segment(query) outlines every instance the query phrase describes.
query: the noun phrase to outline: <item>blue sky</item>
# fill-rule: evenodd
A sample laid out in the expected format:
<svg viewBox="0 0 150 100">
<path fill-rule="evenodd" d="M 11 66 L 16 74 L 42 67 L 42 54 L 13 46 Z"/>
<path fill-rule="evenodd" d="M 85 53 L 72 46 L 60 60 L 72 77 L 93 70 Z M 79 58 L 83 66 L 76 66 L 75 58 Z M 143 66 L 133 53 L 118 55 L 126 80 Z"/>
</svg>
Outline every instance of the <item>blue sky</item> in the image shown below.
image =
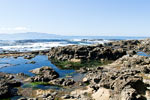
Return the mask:
<svg viewBox="0 0 150 100">
<path fill-rule="evenodd" d="M 39 32 L 55 34 L 64 35 L 86 35 L 119 36 L 150 36 L 150 0 L 0 0 L 0 33 L 11 33 L 34 32 Z"/>
</svg>

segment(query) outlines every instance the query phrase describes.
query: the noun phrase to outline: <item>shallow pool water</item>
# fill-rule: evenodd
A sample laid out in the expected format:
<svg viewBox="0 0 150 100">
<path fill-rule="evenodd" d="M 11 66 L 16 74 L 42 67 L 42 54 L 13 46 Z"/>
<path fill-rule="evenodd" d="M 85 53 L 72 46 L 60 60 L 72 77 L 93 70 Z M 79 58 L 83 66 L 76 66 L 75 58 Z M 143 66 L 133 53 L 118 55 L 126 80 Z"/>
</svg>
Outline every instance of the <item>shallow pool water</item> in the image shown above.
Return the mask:
<svg viewBox="0 0 150 100">
<path fill-rule="evenodd" d="M 50 89 L 59 90 L 64 89 L 62 87 L 53 85 L 46 85 L 38 84 L 36 85 L 35 83 L 35 85 L 31 83 L 26 83 L 22 85 L 21 88 L 26 88 L 39 89 L 45 90 Z"/>
<path fill-rule="evenodd" d="M 36 56 L 36 57 L 29 60 L 28 59 L 24 59 L 24 57 L 13 58 L 13 57 L 4 58 L 0 58 L 0 72 L 13 73 L 24 73 L 28 75 L 32 76 L 33 74 L 29 72 L 30 70 L 44 66 L 49 66 L 53 68 L 54 70 L 60 74 L 60 77 L 63 77 L 68 74 L 73 73 L 75 74 L 75 70 L 64 70 L 60 69 L 53 64 L 49 61 L 47 56 L 41 55 L 40 55 Z M 32 61 L 33 61 L 37 62 L 34 64 L 28 63 Z"/>
<path fill-rule="evenodd" d="M 30 59 L 24 59 L 24 57 L 17 57 L 19 58 L 10 57 L 0 58 L 0 72 L 11 73 L 24 73 L 30 76 L 31 76 L 35 75 L 29 72 L 29 71 L 33 69 L 42 67 L 43 66 L 48 66 L 52 67 L 55 71 L 59 73 L 60 77 L 64 77 L 68 75 L 68 76 L 72 76 L 72 78 L 76 81 L 80 81 L 83 77 L 85 75 L 77 73 L 76 74 L 75 70 L 64 70 L 60 69 L 53 64 L 49 61 L 47 56 L 42 55 L 38 55 L 34 58 Z M 23 84 L 22 84 L 21 88 L 32 88 L 33 90 L 36 89 L 40 89 L 45 90 L 49 89 L 60 90 L 64 90 L 64 88 L 58 86 L 50 85 L 44 85 L 40 84 L 38 85 L 34 85 L 31 83 L 25 83 Z M 14 96 L 16 97 L 12 97 L 11 100 L 16 100 L 21 97 L 19 96 Z M 32 61 L 34 61 L 37 63 L 33 64 L 29 63 Z"/>
<path fill-rule="evenodd" d="M 150 54 L 148 54 L 144 52 L 138 52 L 137 55 L 142 56 L 150 57 Z"/>
</svg>

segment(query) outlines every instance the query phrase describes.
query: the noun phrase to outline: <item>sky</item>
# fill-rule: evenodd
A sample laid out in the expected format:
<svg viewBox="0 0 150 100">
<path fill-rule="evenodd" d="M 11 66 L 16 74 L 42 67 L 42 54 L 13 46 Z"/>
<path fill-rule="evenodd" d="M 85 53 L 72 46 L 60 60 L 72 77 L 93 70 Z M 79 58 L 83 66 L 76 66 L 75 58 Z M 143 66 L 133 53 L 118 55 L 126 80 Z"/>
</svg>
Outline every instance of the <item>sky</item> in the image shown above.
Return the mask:
<svg viewBox="0 0 150 100">
<path fill-rule="evenodd" d="M 0 0 L 0 33 L 7 33 L 11 34 L 13 33 L 34 32 L 38 32 L 54 34 L 63 35 L 83 35 L 88 36 L 86 35 L 93 36 L 91 35 L 100 36 L 150 36 L 150 0 Z"/>
</svg>

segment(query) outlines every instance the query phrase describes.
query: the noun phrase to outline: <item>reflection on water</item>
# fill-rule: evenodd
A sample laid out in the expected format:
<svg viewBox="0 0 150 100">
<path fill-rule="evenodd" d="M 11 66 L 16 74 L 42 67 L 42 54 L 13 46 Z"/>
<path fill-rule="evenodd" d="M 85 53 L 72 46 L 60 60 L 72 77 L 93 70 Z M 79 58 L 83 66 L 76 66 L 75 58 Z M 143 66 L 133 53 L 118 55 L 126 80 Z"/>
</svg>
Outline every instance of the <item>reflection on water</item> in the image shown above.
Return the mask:
<svg viewBox="0 0 150 100">
<path fill-rule="evenodd" d="M 47 56 L 41 55 L 40 55 L 36 56 L 36 57 L 29 60 L 30 59 L 24 59 L 24 57 L 12 58 L 14 57 L 4 58 L 0 58 L 0 72 L 13 73 L 24 73 L 31 76 L 35 75 L 31 73 L 28 71 L 30 70 L 44 66 L 51 66 L 55 71 L 59 73 L 60 77 L 64 77 L 68 75 L 72 77 L 75 81 L 81 81 L 81 79 L 82 79 L 84 75 L 82 74 L 76 73 L 75 70 L 64 70 L 60 69 L 54 65 L 49 61 Z M 24 88 L 32 88 L 33 90 L 40 89 L 44 90 L 51 89 L 64 91 L 64 88 L 63 88 L 59 86 L 49 85 L 35 84 L 29 83 L 25 83 L 21 85 L 22 90 Z M 14 96 L 16 97 L 12 97 L 11 100 L 16 100 L 21 97 L 19 96 Z M 34 61 L 35 61 L 35 64 L 30 63 L 30 62 Z"/>
<path fill-rule="evenodd" d="M 65 76 L 67 74 L 73 73 L 76 71 L 72 70 L 62 70 L 57 67 L 54 65 L 49 61 L 47 56 L 39 55 L 37 56 L 36 57 L 29 60 L 28 59 L 24 59 L 24 57 L 12 58 L 14 57 L 4 58 L 0 58 L 0 66 L 4 68 L 2 68 L 1 67 L 0 72 L 13 73 L 24 73 L 31 76 L 34 75 L 28 71 L 30 70 L 44 66 L 50 66 L 56 71 L 60 74 L 61 77 Z M 33 64 L 27 62 L 32 62 L 30 61 L 34 61 L 37 63 Z"/>
<path fill-rule="evenodd" d="M 40 89 L 44 90 L 51 89 L 58 90 L 62 90 L 63 88 L 59 86 L 52 85 L 48 85 L 36 84 L 28 83 L 23 84 L 21 87 L 24 88 Z"/>
</svg>

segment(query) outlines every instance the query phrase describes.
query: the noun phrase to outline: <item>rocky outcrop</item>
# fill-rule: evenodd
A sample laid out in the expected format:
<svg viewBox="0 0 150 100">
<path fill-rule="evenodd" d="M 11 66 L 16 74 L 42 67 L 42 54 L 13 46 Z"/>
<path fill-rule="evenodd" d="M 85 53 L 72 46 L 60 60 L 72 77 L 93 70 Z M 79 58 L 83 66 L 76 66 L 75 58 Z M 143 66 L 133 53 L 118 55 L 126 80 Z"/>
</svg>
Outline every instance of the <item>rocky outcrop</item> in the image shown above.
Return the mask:
<svg viewBox="0 0 150 100">
<path fill-rule="evenodd" d="M 30 72 L 36 75 L 30 78 L 32 82 L 48 82 L 59 77 L 59 74 L 50 67 L 46 66 L 43 67 L 31 70 Z"/>
<path fill-rule="evenodd" d="M 1 98 L 4 97 L 12 96 L 17 95 L 17 90 L 13 87 L 17 87 L 21 85 L 21 82 L 14 80 L 14 76 L 10 74 L 7 74 L 0 72 L 0 96 Z"/>
<path fill-rule="evenodd" d="M 130 55 L 134 55 L 138 52 L 142 51 L 148 53 L 150 53 L 150 39 L 146 39 L 142 40 L 122 40 L 118 41 L 110 42 L 103 44 L 94 45 L 86 46 L 70 45 L 72 46 L 57 47 L 51 48 L 50 52 L 46 54 L 48 55 L 50 59 L 65 60 L 79 59 L 84 60 L 98 60 L 102 59 L 115 60 L 123 56 L 124 55 L 128 54 Z"/>
<path fill-rule="evenodd" d="M 110 98 L 110 90 L 105 88 L 100 88 L 98 91 L 93 94 L 92 93 L 92 97 L 95 99 L 93 100 L 109 100 Z"/>
<path fill-rule="evenodd" d="M 137 46 L 138 45 L 140 44 L 142 40 L 121 40 L 119 41 L 110 42 L 103 44 L 106 46 L 107 46 L 118 49 L 118 48 L 122 48 L 127 51 L 130 50 L 134 50 Z"/>
<path fill-rule="evenodd" d="M 76 82 L 72 79 L 64 78 L 60 78 L 50 81 L 51 84 L 62 86 L 69 86 L 74 84 Z"/>
<path fill-rule="evenodd" d="M 150 60 L 148 57 L 144 57 L 135 55 L 132 56 L 128 55 L 119 59 L 113 63 L 109 65 L 103 66 L 103 68 L 91 68 L 83 79 L 84 84 L 85 83 L 89 83 L 89 86 L 93 91 L 92 97 L 96 100 L 99 100 L 100 98 L 103 100 L 146 100 L 146 93 L 147 89 L 149 91 L 147 88 L 147 84 L 143 82 L 144 77 L 141 75 L 150 73 L 149 68 Z M 126 64 L 127 63 L 129 64 Z"/>
<path fill-rule="evenodd" d="M 111 65 L 111 66 L 116 65 L 120 66 L 117 68 L 122 69 L 128 68 L 132 69 L 136 69 L 136 71 L 138 71 L 142 73 L 146 73 L 145 74 L 150 72 L 150 58 L 148 57 L 140 56 L 136 55 L 132 56 L 127 55 L 125 56 L 124 56 L 121 58 L 117 60 L 112 64 Z"/>
<path fill-rule="evenodd" d="M 37 55 L 33 54 L 29 54 L 31 55 L 26 55 L 25 54 L 24 59 L 31 59 L 35 57 Z"/>
<path fill-rule="evenodd" d="M 114 47 L 117 48 L 122 48 L 127 51 L 132 50 L 137 52 L 142 51 L 148 53 L 150 53 L 150 39 L 148 38 L 149 39 L 139 40 L 124 40 L 115 42 L 107 43 L 105 44 L 109 46 L 110 46 L 114 48 Z"/>
<path fill-rule="evenodd" d="M 28 79 L 33 82 L 47 82 L 54 85 L 63 86 L 66 90 L 62 91 L 57 91 L 59 96 L 64 100 L 101 100 L 149 100 L 150 96 L 150 88 L 149 90 L 150 82 L 150 57 L 145 57 L 134 55 L 139 51 L 149 52 L 150 48 L 150 39 L 145 40 L 130 40 L 118 41 L 102 44 L 87 46 L 76 46 L 76 45 L 61 47 L 55 47 L 50 50 L 37 52 L 29 55 L 25 55 L 25 59 L 31 59 L 36 56 L 36 54 L 48 55 L 49 59 L 55 59 L 63 61 L 81 62 L 83 60 L 89 61 L 92 60 L 98 60 L 102 61 L 107 60 L 117 60 L 110 64 L 94 68 L 87 68 L 86 66 L 77 71 L 85 75 L 82 82 L 76 82 L 70 77 L 63 78 L 59 78 L 59 74 L 50 67 L 45 66 L 45 67 L 38 68 L 30 71 L 36 75 Z M 13 86 L 19 86 L 21 83 L 15 80 L 13 76 L 6 74 L 0 74 L 0 97 L 5 97 L 7 93 L 7 95 L 14 95 L 17 93 Z M 57 94 L 53 89 L 52 93 L 43 94 L 42 92 L 38 97 L 44 99 L 56 99 Z M 27 100 L 30 98 L 23 98 L 23 100 Z M 22 73 L 17 75 L 24 76 Z M 30 63 L 35 63 L 34 61 Z M 26 89 L 26 91 L 30 90 Z M 66 91 L 68 89 L 70 91 Z"/>
<path fill-rule="evenodd" d="M 69 94 L 67 94 L 61 97 L 63 100 L 94 100 L 89 96 L 87 96 L 91 94 L 87 94 L 91 91 L 87 90 L 77 89 L 73 91 Z"/>
<path fill-rule="evenodd" d="M 103 59 L 112 60 L 119 59 L 117 58 L 121 57 L 127 53 L 122 49 L 121 48 L 119 49 L 115 49 L 108 47 L 104 46 L 100 44 L 101 45 L 91 46 L 76 46 L 76 45 L 61 47 L 57 47 L 51 48 L 51 49 L 48 56 L 49 56 L 50 59 L 64 60 L 80 59 L 83 60 L 98 60 Z"/>
<path fill-rule="evenodd" d="M 149 38 L 147 39 L 142 40 L 138 46 L 137 45 L 137 50 L 142 51 L 148 53 L 150 53 L 150 39 Z"/>
</svg>

